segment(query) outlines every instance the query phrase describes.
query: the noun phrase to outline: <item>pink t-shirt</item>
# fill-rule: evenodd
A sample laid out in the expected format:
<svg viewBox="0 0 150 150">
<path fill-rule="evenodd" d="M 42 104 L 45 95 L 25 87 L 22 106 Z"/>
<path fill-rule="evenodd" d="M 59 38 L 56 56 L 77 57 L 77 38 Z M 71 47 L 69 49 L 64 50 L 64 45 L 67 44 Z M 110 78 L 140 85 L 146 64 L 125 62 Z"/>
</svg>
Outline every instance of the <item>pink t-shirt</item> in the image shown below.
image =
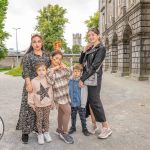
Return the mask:
<svg viewBox="0 0 150 150">
<path fill-rule="evenodd" d="M 32 93 L 28 93 L 28 104 L 32 107 L 43 107 L 50 106 L 52 104 L 53 100 L 53 92 L 52 87 L 49 83 L 48 85 L 46 78 L 40 79 L 37 77 L 36 77 L 32 80 L 31 81 L 33 89 L 33 92 Z"/>
</svg>

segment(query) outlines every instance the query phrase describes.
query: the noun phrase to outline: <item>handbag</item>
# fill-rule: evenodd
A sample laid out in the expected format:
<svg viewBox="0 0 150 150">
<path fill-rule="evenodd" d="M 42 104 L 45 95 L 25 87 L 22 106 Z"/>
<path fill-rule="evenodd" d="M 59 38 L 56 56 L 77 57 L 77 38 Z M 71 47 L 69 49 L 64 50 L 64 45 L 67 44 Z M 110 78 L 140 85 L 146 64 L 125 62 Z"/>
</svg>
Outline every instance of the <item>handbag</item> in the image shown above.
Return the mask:
<svg viewBox="0 0 150 150">
<path fill-rule="evenodd" d="M 94 73 L 94 74 L 89 77 L 89 78 L 84 81 L 84 84 L 88 86 L 97 86 L 97 73 Z"/>
</svg>

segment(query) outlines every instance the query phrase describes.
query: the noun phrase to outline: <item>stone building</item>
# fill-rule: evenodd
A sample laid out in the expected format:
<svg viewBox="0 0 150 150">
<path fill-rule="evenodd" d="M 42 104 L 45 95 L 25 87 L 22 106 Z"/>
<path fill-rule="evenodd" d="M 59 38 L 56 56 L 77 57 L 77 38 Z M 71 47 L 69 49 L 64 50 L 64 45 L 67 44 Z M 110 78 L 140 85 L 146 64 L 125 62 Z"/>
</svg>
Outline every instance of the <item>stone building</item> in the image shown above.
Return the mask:
<svg viewBox="0 0 150 150">
<path fill-rule="evenodd" d="M 106 47 L 107 51 L 106 58 L 104 64 L 104 70 L 109 72 L 118 74 L 122 76 L 130 76 L 139 80 L 150 80 L 150 0 L 99 0 L 100 18 L 100 29 L 102 40 Z"/>
<path fill-rule="evenodd" d="M 73 35 L 73 45 L 80 45 L 81 47 L 82 43 L 82 35 L 78 33 L 74 34 Z"/>
</svg>

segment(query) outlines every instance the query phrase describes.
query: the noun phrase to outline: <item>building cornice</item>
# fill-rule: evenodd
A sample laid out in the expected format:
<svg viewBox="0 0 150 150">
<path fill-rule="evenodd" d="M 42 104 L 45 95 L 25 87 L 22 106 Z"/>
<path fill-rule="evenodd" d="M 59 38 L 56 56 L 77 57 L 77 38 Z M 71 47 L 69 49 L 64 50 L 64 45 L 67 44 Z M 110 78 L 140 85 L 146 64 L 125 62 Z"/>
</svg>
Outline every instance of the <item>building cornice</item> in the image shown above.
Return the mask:
<svg viewBox="0 0 150 150">
<path fill-rule="evenodd" d="M 101 34 L 103 35 L 107 34 L 107 33 L 115 28 L 116 28 L 116 26 L 125 20 L 127 23 L 129 20 L 129 16 L 135 12 L 145 4 L 149 4 L 150 6 L 150 2 L 146 3 L 148 2 L 141 2 L 137 4 L 136 4 L 131 10 L 127 11 L 125 15 L 120 18 L 116 21 L 109 27 L 105 30 L 106 31 Z M 147 7 L 149 7 L 148 5 Z"/>
</svg>

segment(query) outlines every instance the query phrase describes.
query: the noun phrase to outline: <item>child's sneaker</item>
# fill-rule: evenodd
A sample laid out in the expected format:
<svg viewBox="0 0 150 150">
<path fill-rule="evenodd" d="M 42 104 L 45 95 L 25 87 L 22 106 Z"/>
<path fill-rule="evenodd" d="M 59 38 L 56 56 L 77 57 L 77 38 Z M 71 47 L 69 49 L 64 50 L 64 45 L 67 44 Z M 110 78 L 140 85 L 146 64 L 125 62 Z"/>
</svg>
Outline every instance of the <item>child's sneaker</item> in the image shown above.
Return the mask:
<svg viewBox="0 0 150 150">
<path fill-rule="evenodd" d="M 74 142 L 73 138 L 68 134 L 66 133 L 60 133 L 60 137 L 63 141 L 64 140 L 65 143 L 69 144 L 73 144 Z"/>
<path fill-rule="evenodd" d="M 44 144 L 44 138 L 43 134 L 38 134 L 38 143 L 41 144 L 39 145 Z"/>
<path fill-rule="evenodd" d="M 49 132 L 44 132 L 44 138 L 46 142 L 51 142 L 52 140 L 51 136 L 50 136 Z"/>
<path fill-rule="evenodd" d="M 62 130 L 57 128 L 55 133 L 58 135 L 61 135 L 59 134 L 64 132 Z"/>
<path fill-rule="evenodd" d="M 71 127 L 69 131 L 69 134 L 74 134 L 72 133 L 76 132 L 76 128 Z"/>
<path fill-rule="evenodd" d="M 90 133 L 87 128 L 83 128 L 85 129 L 82 129 L 82 131 L 85 136 L 89 136 L 90 134 Z"/>
<path fill-rule="evenodd" d="M 98 138 L 102 139 L 106 139 L 108 137 L 112 134 L 112 130 L 109 128 L 102 128 L 101 132 L 98 136 Z"/>
<path fill-rule="evenodd" d="M 91 134 L 95 134 L 99 129 L 96 125 L 96 129 L 93 125 L 89 131 Z"/>
</svg>

